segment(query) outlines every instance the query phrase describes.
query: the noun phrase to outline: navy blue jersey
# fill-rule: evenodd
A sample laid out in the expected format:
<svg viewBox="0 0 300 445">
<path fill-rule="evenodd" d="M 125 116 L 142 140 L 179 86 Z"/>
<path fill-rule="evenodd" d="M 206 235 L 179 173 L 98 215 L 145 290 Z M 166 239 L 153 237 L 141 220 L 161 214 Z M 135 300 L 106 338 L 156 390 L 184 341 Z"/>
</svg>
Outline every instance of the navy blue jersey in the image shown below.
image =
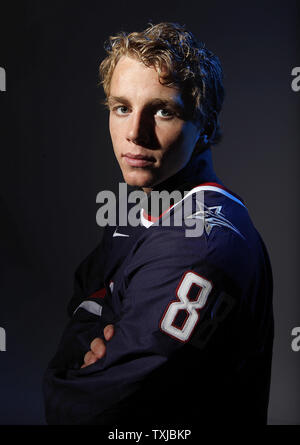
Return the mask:
<svg viewBox="0 0 300 445">
<path fill-rule="evenodd" d="M 273 338 L 272 275 L 269 259 L 263 241 L 252 223 L 245 205 L 240 198 L 218 184 L 207 183 L 192 187 L 187 195 L 157 217 L 147 214 L 143 208 L 140 212 L 141 224 L 136 227 L 125 226 L 107 227 L 101 243 L 78 268 L 75 278 L 75 291 L 68 307 L 70 319 L 61 339 L 60 345 L 45 374 L 44 383 L 47 423 L 52 424 L 108 424 L 157 422 L 182 425 L 196 422 L 200 425 L 227 423 L 265 424 L 267 418 Z M 91 342 L 96 337 L 103 338 L 103 329 L 109 323 L 115 324 L 115 334 L 106 346 L 106 355 L 95 363 L 80 369 Z M 186 236 L 191 222 L 199 220 L 202 224 L 196 236 Z M 182 212 L 182 203 L 190 201 L 190 214 Z M 175 215 L 181 214 L 181 224 L 175 224 Z M 168 216 L 169 226 L 164 222 Z"/>
</svg>

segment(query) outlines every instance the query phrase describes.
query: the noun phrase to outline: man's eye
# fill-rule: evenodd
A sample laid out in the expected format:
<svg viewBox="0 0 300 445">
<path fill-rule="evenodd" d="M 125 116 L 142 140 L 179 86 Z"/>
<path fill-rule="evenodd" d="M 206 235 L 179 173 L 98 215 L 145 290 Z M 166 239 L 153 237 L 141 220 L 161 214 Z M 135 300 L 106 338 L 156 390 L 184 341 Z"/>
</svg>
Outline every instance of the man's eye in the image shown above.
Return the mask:
<svg viewBox="0 0 300 445">
<path fill-rule="evenodd" d="M 114 112 L 115 110 L 117 114 L 122 115 L 126 114 L 128 111 L 128 107 L 124 106 L 118 106 L 114 108 Z"/>
<path fill-rule="evenodd" d="M 174 113 L 171 111 L 167 109 L 159 109 L 157 112 L 158 116 L 164 118 L 169 118 L 174 116 Z"/>
</svg>

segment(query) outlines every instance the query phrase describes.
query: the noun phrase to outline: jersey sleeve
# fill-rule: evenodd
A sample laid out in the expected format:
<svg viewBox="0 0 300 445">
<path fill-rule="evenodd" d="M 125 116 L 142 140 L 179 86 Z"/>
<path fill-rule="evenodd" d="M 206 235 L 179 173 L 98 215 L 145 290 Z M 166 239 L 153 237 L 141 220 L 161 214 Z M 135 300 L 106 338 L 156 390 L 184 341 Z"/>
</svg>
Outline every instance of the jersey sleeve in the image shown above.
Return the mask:
<svg viewBox="0 0 300 445">
<path fill-rule="evenodd" d="M 105 263 L 109 250 L 110 228 L 106 228 L 102 240 L 99 244 L 81 263 L 76 270 L 74 279 L 73 294 L 71 299 L 68 304 L 67 309 L 69 319 L 61 337 L 58 348 L 55 355 L 50 362 L 50 366 L 54 366 L 62 369 L 79 369 L 83 362 L 84 355 L 90 348 L 91 341 L 96 337 L 103 337 L 103 330 L 106 325 L 116 321 L 116 317 L 110 302 L 111 292 L 109 286 L 105 287 L 104 278 Z"/>
<path fill-rule="evenodd" d="M 224 256 L 213 244 L 211 248 L 205 236 L 198 243 L 192 238 L 185 238 L 179 231 L 157 228 L 153 228 L 139 241 L 131 252 L 121 285 L 116 290 L 122 297 L 122 309 L 120 317 L 115 323 L 115 334 L 107 344 L 106 355 L 95 363 L 82 369 L 68 369 L 58 366 L 52 361 L 46 372 L 44 380 L 44 391 L 46 406 L 46 416 L 48 424 L 92 424 L 109 410 L 122 405 L 123 400 L 137 392 L 145 380 L 171 360 L 179 352 L 188 346 L 199 355 L 207 340 L 207 330 L 203 329 L 213 310 L 217 311 L 220 299 L 225 294 L 222 285 L 224 281 Z"/>
</svg>

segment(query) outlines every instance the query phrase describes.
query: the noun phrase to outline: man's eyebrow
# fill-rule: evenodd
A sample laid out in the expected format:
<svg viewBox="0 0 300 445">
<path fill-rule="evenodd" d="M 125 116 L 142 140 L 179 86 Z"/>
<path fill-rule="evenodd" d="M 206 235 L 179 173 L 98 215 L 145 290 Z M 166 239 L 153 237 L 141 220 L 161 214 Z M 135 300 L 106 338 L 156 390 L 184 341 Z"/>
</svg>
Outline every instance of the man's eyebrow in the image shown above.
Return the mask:
<svg viewBox="0 0 300 445">
<path fill-rule="evenodd" d="M 128 104 L 129 102 L 125 97 L 121 96 L 120 97 L 116 96 L 110 96 L 108 97 L 108 101 L 109 105 L 111 103 L 119 102 L 123 103 L 127 103 Z"/>
<path fill-rule="evenodd" d="M 169 98 L 163 99 L 165 98 L 153 98 L 146 104 L 149 106 L 170 106 L 174 108 L 181 109 L 183 109 L 183 104 L 179 102 Z M 108 99 L 108 104 L 116 103 L 119 102 L 128 105 L 130 104 L 130 100 L 123 96 L 109 96 Z"/>
</svg>

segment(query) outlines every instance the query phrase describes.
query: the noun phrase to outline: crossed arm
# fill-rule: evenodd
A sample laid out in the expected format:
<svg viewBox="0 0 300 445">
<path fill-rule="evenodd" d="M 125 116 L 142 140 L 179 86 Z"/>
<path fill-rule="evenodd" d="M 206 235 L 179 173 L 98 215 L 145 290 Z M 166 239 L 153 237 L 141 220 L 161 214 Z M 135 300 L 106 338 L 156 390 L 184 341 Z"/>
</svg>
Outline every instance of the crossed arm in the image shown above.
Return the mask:
<svg viewBox="0 0 300 445">
<path fill-rule="evenodd" d="M 164 398 L 164 411 L 167 403 L 172 416 L 177 402 L 173 398 L 180 392 L 177 374 L 164 371 L 170 363 L 170 370 L 178 357 L 192 352 L 192 346 L 183 347 L 188 343 L 194 328 L 205 321 L 205 317 L 199 317 L 198 313 L 208 298 L 210 307 L 217 299 L 219 293 L 211 293 L 210 277 L 214 271 L 207 260 L 205 249 L 200 250 L 206 258 L 199 258 L 199 248 L 193 250 L 190 239 L 182 240 L 183 246 L 175 238 L 176 234 L 170 233 L 163 238 L 154 232 L 143 245 L 143 252 L 137 252 L 125 271 L 130 278 L 122 291 L 126 297 L 122 302 L 122 310 L 120 314 L 115 313 L 110 306 L 110 297 L 98 300 L 102 309 L 101 313 L 86 312 L 79 298 L 74 303 L 70 311 L 73 315 L 64 333 L 57 352 L 45 372 L 44 385 L 47 422 L 51 424 L 92 424 L 106 421 L 106 416 L 111 414 L 111 418 L 128 413 L 126 400 L 138 393 L 150 376 L 158 379 L 152 387 L 169 392 Z M 179 314 L 186 315 L 186 320 L 182 326 L 177 318 Z M 149 390 L 147 397 L 152 400 L 156 393 Z M 188 297 L 191 288 L 194 293 Z M 79 308 L 73 310 L 75 305 Z"/>
<path fill-rule="evenodd" d="M 104 357 L 104 356 L 106 352 L 106 345 L 104 341 L 100 337 L 96 337 L 91 343 L 90 346 L 90 350 L 85 354 L 84 359 L 84 364 L 80 368 L 84 368 L 94 363 L 98 360 Z M 110 324 L 109 324 L 104 328 L 103 332 L 105 340 L 108 341 L 113 337 L 114 333 L 114 325 Z"/>
</svg>

